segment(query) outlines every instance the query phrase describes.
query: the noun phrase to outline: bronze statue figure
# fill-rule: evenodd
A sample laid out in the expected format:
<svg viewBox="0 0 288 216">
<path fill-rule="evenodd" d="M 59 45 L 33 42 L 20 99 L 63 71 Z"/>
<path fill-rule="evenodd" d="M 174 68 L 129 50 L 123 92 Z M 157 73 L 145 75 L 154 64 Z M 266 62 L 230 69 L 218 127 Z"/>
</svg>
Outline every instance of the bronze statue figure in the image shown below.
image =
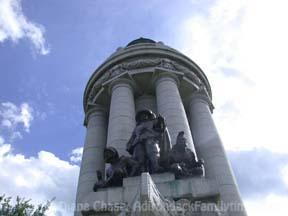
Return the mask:
<svg viewBox="0 0 288 216">
<path fill-rule="evenodd" d="M 175 176 L 178 178 L 189 176 L 203 176 L 204 174 L 204 162 L 202 159 L 196 160 L 195 155 L 187 146 L 186 139 L 183 131 L 182 131 L 178 133 L 178 134 L 176 142 L 172 149 L 169 153 L 167 162 L 169 170 L 175 173 Z"/>
<path fill-rule="evenodd" d="M 113 186 L 122 186 L 123 180 L 123 178 L 128 177 L 134 176 L 140 174 L 139 171 L 139 163 L 130 157 L 124 156 L 120 156 L 120 158 L 116 149 L 112 147 L 108 147 L 104 149 L 104 158 L 105 162 L 110 164 L 106 171 L 106 180 L 104 179 L 102 174 L 101 171 L 97 171 L 97 175 L 98 179 L 94 186 L 93 191 L 97 192 L 97 189 L 102 188 Z"/>
<path fill-rule="evenodd" d="M 160 164 L 160 160 L 167 157 L 169 150 L 170 152 L 171 146 L 170 137 L 166 126 L 164 118 L 160 115 L 158 117 L 150 110 L 141 110 L 136 115 L 136 126 L 127 144 L 127 150 L 132 156 L 132 158 L 140 163 L 140 172 L 148 172 L 152 174 L 164 171 Z"/>
<path fill-rule="evenodd" d="M 204 176 L 204 163 L 201 159 L 197 161 L 194 154 L 187 146 L 186 139 L 183 131 L 179 132 L 175 145 L 171 149 L 170 137 L 164 119 L 161 115 L 157 116 L 150 110 L 141 110 L 136 115 L 136 126 L 127 144 L 127 150 L 133 157 L 121 156 L 119 157 L 117 150 L 111 146 L 104 149 L 104 158 L 105 162 L 111 164 L 106 170 L 106 179 L 103 178 L 103 174 L 99 171 L 97 171 L 98 180 L 94 186 L 93 191 L 96 191 L 100 188 L 115 186 L 122 186 L 123 182 L 123 178 L 139 175 L 143 172 L 149 172 L 150 174 L 168 171 L 173 172 L 177 178 L 192 176 Z"/>
</svg>

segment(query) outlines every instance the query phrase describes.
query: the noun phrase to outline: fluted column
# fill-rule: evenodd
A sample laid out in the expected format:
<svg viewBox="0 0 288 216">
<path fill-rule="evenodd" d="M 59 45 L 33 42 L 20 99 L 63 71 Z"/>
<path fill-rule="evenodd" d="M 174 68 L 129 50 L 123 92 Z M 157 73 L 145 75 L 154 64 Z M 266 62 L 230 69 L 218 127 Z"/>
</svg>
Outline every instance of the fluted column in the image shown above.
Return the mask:
<svg viewBox="0 0 288 216">
<path fill-rule="evenodd" d="M 133 85 L 131 81 L 127 79 L 118 79 L 111 84 L 111 99 L 108 130 L 107 142 L 107 146 L 115 147 L 120 155 L 128 155 L 128 152 L 126 150 L 126 145 L 132 133 L 135 126 L 135 107 L 133 89 L 132 85 Z"/>
<path fill-rule="evenodd" d="M 148 109 L 152 110 L 156 115 L 157 113 L 157 107 L 156 100 L 155 96 L 151 95 L 143 95 L 139 97 L 138 97 L 135 103 L 136 111 L 136 113 L 141 110 Z"/>
<path fill-rule="evenodd" d="M 86 114 L 86 118 L 87 126 L 85 142 L 83 150 L 82 158 L 77 190 L 76 203 L 81 203 L 82 197 L 93 191 L 93 186 L 97 180 L 96 170 L 100 170 L 104 174 L 104 166 L 103 151 L 105 147 L 106 143 L 107 135 L 107 111 L 100 105 L 93 105 L 91 108 L 91 106 Z"/>
<path fill-rule="evenodd" d="M 178 81 L 176 75 L 167 73 L 164 73 L 159 75 L 155 82 L 156 88 L 156 93 L 157 105 L 158 113 L 165 117 L 168 129 L 170 133 L 171 139 L 172 144 L 175 144 L 177 136 L 180 131 L 184 131 L 186 136 L 189 148 L 194 152 L 194 147 L 190 129 L 189 125 L 183 104 L 179 93 L 178 86 Z"/>
<path fill-rule="evenodd" d="M 237 215 L 241 216 L 246 215 L 245 210 L 243 211 L 235 209 L 232 205 L 237 205 L 244 208 L 233 173 L 227 158 L 225 151 L 218 133 L 211 115 L 212 104 L 209 99 L 204 92 L 200 91 L 193 95 L 190 99 L 189 109 L 190 111 L 190 126 L 193 136 L 195 148 L 199 158 L 203 158 L 205 162 L 205 171 L 206 177 L 215 179 L 218 185 L 219 190 L 220 194 L 220 199 L 226 204 L 232 204 L 228 210 L 229 215 Z"/>
</svg>

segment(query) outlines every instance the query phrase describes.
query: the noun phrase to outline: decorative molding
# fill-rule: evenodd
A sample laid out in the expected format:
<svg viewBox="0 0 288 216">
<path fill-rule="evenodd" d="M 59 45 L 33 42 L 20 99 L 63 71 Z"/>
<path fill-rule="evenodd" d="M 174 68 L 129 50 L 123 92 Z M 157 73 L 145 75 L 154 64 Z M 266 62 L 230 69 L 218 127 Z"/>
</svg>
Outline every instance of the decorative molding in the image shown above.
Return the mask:
<svg viewBox="0 0 288 216">
<path fill-rule="evenodd" d="M 190 107 L 193 103 L 195 103 L 196 100 L 201 100 L 208 105 L 211 112 L 212 113 L 213 113 L 214 107 L 214 106 L 209 96 L 208 95 L 207 91 L 204 86 L 201 86 L 200 89 L 193 93 L 192 94 L 189 98 L 189 103 Z"/>
<path fill-rule="evenodd" d="M 153 84 L 156 85 L 161 82 L 165 80 L 171 80 L 179 87 L 180 82 L 176 74 L 170 72 L 170 73 L 166 71 L 161 69 L 154 77 L 152 81 Z"/>
<path fill-rule="evenodd" d="M 116 79 L 112 81 L 107 85 L 109 85 L 109 89 L 108 91 L 110 95 L 113 91 L 113 90 L 116 86 L 123 85 L 129 86 L 130 89 L 131 87 L 132 92 L 134 92 L 136 88 L 136 84 L 133 81 L 133 80 L 125 78 L 120 78 Z"/>
<path fill-rule="evenodd" d="M 92 114 L 97 114 L 107 116 L 108 114 L 107 108 L 106 110 L 102 105 L 98 104 L 96 104 L 88 103 L 87 106 L 85 116 L 84 122 L 84 126 L 87 126 L 89 118 Z"/>
<path fill-rule="evenodd" d="M 203 85 L 202 82 L 195 73 L 188 68 L 174 61 L 167 58 L 149 58 L 145 57 L 147 58 L 136 59 L 132 59 L 132 60 L 121 63 L 114 66 L 104 73 L 103 74 L 99 79 L 97 79 L 88 95 L 88 103 L 93 101 L 97 93 L 101 88 L 103 83 L 113 78 L 130 71 L 151 67 L 155 67 L 177 72 L 183 72 L 186 77 L 192 80 L 195 84 L 200 85 L 198 86 Z"/>
</svg>

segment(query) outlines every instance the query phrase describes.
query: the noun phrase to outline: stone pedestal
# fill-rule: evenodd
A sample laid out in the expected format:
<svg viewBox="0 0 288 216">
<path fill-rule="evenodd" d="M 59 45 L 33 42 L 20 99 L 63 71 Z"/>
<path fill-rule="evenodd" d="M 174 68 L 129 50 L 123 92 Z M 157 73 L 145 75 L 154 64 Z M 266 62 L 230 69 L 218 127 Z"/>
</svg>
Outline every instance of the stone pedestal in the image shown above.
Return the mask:
<svg viewBox="0 0 288 216">
<path fill-rule="evenodd" d="M 90 192 L 83 201 L 88 205 L 83 210 L 83 215 L 147 215 L 165 215 L 185 215 L 183 212 L 187 213 L 187 215 L 204 216 L 206 212 L 199 212 L 195 203 L 194 203 L 196 199 L 201 203 L 210 203 L 216 206 L 212 201 L 217 197 L 219 193 L 214 181 L 200 177 L 177 180 L 175 180 L 174 174 L 170 173 L 156 174 L 151 176 L 147 173 L 142 173 L 142 175 L 137 177 L 125 178 L 123 182 L 123 187 L 114 187 L 99 190 L 98 192 Z M 188 211 L 176 202 L 176 200 L 182 200 L 184 199 L 187 201 L 190 208 Z M 208 215 L 219 215 L 215 212 Z"/>
</svg>

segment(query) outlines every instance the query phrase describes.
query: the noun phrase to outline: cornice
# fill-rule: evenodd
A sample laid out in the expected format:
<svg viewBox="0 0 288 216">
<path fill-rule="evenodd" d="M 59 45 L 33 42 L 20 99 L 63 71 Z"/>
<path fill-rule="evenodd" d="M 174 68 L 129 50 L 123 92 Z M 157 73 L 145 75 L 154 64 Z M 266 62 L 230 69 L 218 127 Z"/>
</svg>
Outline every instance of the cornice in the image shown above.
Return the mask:
<svg viewBox="0 0 288 216">
<path fill-rule="evenodd" d="M 121 49 L 110 57 L 102 64 L 98 68 L 92 75 L 86 87 L 84 94 L 83 102 L 85 107 L 88 102 L 89 98 L 88 98 L 91 91 L 93 92 L 93 88 L 99 88 L 100 84 L 112 77 L 133 69 L 136 68 L 144 68 L 149 66 L 154 67 L 162 67 L 167 69 L 180 71 L 184 71 L 186 75 L 191 77 L 194 81 L 198 79 L 205 86 L 208 91 L 209 96 L 212 97 L 210 85 L 207 78 L 204 73 L 197 64 L 190 59 L 184 55 L 173 49 L 163 45 L 159 45 L 155 44 L 154 46 L 148 45 L 142 46 L 136 45 Z"/>
<path fill-rule="evenodd" d="M 89 104 L 88 103 L 87 108 L 85 113 L 84 126 L 87 126 L 88 122 L 89 119 L 91 115 L 101 115 L 105 117 L 108 115 L 108 110 L 105 109 L 102 105 L 98 104 Z"/>
<path fill-rule="evenodd" d="M 165 68 L 164 70 L 160 69 L 161 70 L 157 69 L 156 70 L 156 74 L 153 80 L 152 81 L 154 85 L 158 85 L 161 82 L 167 80 L 171 80 L 179 87 L 180 82 L 178 76 L 176 74 L 169 72 L 165 71 Z"/>
<path fill-rule="evenodd" d="M 116 79 L 112 81 L 108 84 L 109 86 L 109 91 L 108 91 L 110 95 L 113 91 L 113 89 L 120 85 L 125 85 L 129 87 L 132 91 L 133 93 L 136 89 L 137 88 L 135 83 L 131 80 L 127 78 L 120 78 Z"/>
<path fill-rule="evenodd" d="M 206 88 L 201 87 L 198 91 L 191 93 L 193 94 L 189 97 L 188 101 L 189 99 L 189 106 L 190 106 L 194 103 L 198 101 L 196 100 L 199 100 L 207 104 L 208 105 L 211 112 L 211 114 L 212 112 L 213 114 L 214 106 L 210 98 L 205 89 Z"/>
</svg>

